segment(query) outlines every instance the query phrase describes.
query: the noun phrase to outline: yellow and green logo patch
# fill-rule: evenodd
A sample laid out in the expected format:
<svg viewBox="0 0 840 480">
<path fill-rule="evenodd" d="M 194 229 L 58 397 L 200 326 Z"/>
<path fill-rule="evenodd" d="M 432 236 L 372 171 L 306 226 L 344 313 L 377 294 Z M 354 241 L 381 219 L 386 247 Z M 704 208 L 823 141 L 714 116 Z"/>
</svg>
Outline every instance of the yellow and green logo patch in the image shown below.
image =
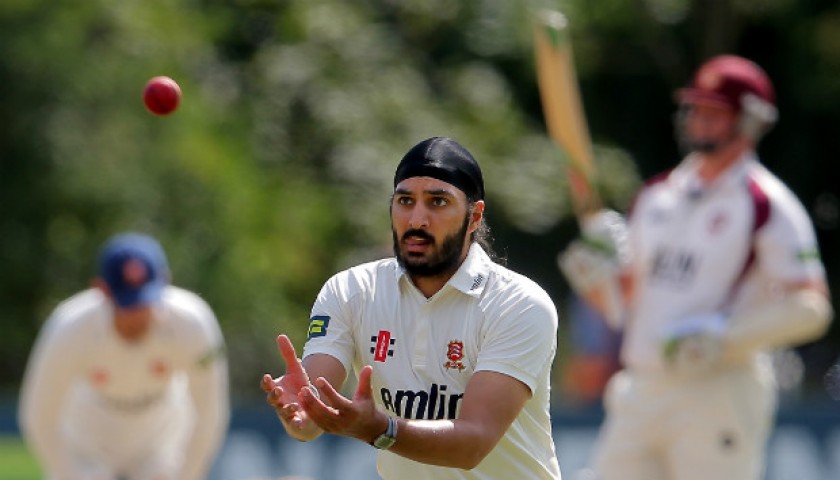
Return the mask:
<svg viewBox="0 0 840 480">
<path fill-rule="evenodd" d="M 216 360 L 225 358 L 226 350 L 224 343 L 210 348 L 201 355 L 198 360 L 198 364 L 200 368 L 206 368 L 213 364 Z"/>
<path fill-rule="evenodd" d="M 796 255 L 798 260 L 803 263 L 820 260 L 820 254 L 817 248 L 798 250 Z"/>
<path fill-rule="evenodd" d="M 318 315 L 311 317 L 308 330 L 308 339 L 324 336 L 326 335 L 330 317 Z"/>
</svg>

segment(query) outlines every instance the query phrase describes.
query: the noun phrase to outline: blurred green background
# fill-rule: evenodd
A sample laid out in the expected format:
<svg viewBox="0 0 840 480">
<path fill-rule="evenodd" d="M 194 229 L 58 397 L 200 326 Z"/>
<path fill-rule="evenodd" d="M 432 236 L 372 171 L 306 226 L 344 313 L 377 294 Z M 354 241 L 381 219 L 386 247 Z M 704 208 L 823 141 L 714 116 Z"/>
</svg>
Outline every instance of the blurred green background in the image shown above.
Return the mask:
<svg viewBox="0 0 840 480">
<path fill-rule="evenodd" d="M 546 137 L 533 65 L 531 18 L 538 7 L 560 7 L 570 19 L 578 73 L 602 179 L 599 186 L 611 206 L 623 210 L 642 180 L 675 164 L 679 157 L 673 137 L 673 90 L 688 82 L 695 66 L 713 54 L 732 52 L 751 57 L 766 69 L 776 85 L 781 121 L 759 148 L 763 162 L 797 193 L 815 221 L 831 284 L 838 286 L 838 174 L 840 107 L 840 4 L 833 0 L 574 0 L 563 1 L 339 0 L 5 0 L 0 3 L 0 321 L 0 395 L 13 403 L 33 338 L 55 304 L 89 284 L 100 244 L 115 231 L 138 230 L 158 236 L 168 252 L 176 284 L 200 293 L 214 307 L 228 341 L 235 405 L 262 401 L 259 376 L 281 368 L 273 337 L 284 331 L 302 346 L 311 304 L 322 283 L 339 268 L 390 254 L 388 203 L 394 167 L 404 152 L 421 139 L 436 135 L 453 136 L 475 153 L 486 173 L 489 223 L 511 266 L 541 282 L 561 308 L 559 364 L 569 356 L 567 286 L 555 267 L 555 256 L 576 233 L 562 170 L 562 154 Z M 806 367 L 805 394 L 826 397 L 821 380 L 838 355 L 836 325 L 825 339 L 800 348 Z M 147 114 L 140 98 L 145 81 L 155 75 L 171 75 L 183 89 L 182 107 L 168 118 Z M 562 403 L 562 387 L 554 395 Z"/>
<path fill-rule="evenodd" d="M 3 467 L 0 473 L 0 480 L 36 480 L 40 478 L 40 469 L 34 458 L 23 444 L 17 437 L 8 436 L 0 436 L 0 463 Z"/>
</svg>

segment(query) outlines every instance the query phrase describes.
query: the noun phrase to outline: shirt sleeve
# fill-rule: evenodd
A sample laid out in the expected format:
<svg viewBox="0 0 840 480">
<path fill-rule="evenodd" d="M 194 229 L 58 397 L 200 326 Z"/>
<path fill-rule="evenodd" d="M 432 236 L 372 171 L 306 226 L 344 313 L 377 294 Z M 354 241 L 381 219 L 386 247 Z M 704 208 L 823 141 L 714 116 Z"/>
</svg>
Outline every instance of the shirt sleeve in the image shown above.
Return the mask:
<svg viewBox="0 0 840 480">
<path fill-rule="evenodd" d="M 801 203 L 789 191 L 783 191 L 783 195 L 778 196 L 771 204 L 769 221 L 757 234 L 756 245 L 760 267 L 773 278 L 784 281 L 824 280 L 825 272 L 820 257 L 816 236 L 810 218 Z"/>
<path fill-rule="evenodd" d="M 310 317 L 307 340 L 303 351 L 302 358 L 316 353 L 329 355 L 341 362 L 347 372 L 351 371 L 354 354 L 353 327 L 353 307 L 352 302 L 356 300 L 350 291 L 350 273 L 346 271 L 335 275 L 323 286 L 317 297 L 312 309 Z"/>
<path fill-rule="evenodd" d="M 227 361 L 224 350 L 224 340 L 215 316 L 208 305 L 196 297 L 196 305 L 193 312 L 198 322 L 192 325 L 195 329 L 190 331 L 191 338 L 185 340 L 194 346 L 191 357 L 187 359 L 187 368 L 190 392 L 196 413 L 195 427 L 184 456 L 185 462 L 180 478 L 187 480 L 201 480 L 207 476 L 227 430 L 230 415 Z"/>
<path fill-rule="evenodd" d="M 42 328 L 32 349 L 22 383 L 19 404 L 18 418 L 22 434 L 32 452 L 38 459 L 46 474 L 54 478 L 63 478 L 64 473 L 70 471 L 67 455 L 63 448 L 59 433 L 61 411 L 73 382 L 81 370 L 82 358 L 86 344 L 83 336 L 79 337 L 72 329 L 66 312 L 60 307 L 53 312 Z"/>
<path fill-rule="evenodd" d="M 533 394 L 542 380 L 545 371 L 551 367 L 556 349 L 558 318 L 556 309 L 548 294 L 534 284 L 510 295 L 506 295 L 487 311 L 488 322 L 475 371 L 494 371 L 508 375 L 526 384 Z"/>
</svg>

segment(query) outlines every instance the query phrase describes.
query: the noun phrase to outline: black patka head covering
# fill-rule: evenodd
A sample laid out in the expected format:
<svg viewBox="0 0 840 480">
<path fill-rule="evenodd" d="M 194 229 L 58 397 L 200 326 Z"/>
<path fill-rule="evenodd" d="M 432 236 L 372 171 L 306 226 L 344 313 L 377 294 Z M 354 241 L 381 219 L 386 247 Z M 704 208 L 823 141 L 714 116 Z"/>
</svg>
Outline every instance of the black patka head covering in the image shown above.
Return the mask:
<svg viewBox="0 0 840 480">
<path fill-rule="evenodd" d="M 453 139 L 445 137 L 432 137 L 421 142 L 410 149 L 402 159 L 397 167 L 394 178 L 394 187 L 407 178 L 421 176 L 436 178 L 451 184 L 462 190 L 470 201 L 483 200 L 485 195 L 483 177 L 480 167 L 472 155 L 461 145 Z"/>
</svg>

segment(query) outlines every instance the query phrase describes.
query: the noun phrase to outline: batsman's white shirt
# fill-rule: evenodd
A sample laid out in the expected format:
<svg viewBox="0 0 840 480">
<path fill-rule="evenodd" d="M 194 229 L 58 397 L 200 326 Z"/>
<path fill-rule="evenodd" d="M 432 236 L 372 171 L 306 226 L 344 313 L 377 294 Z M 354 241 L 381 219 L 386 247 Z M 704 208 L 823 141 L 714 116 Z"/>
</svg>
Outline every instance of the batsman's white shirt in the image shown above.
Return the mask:
<svg viewBox="0 0 840 480">
<path fill-rule="evenodd" d="M 557 311 L 548 294 L 534 282 L 493 262 L 477 244 L 473 244 L 465 262 L 443 288 L 428 300 L 415 286 L 393 258 L 365 264 L 338 273 L 324 285 L 314 305 L 304 356 L 321 353 L 336 357 L 349 372 L 351 367 L 357 372 L 365 365 L 373 365 L 373 394 L 378 405 L 390 414 L 408 419 L 457 419 L 460 403 L 468 381 L 474 372 L 485 370 L 506 374 L 526 384 L 533 394 L 495 449 L 475 468 L 470 471 L 422 464 L 386 451 L 379 452 L 378 471 L 384 479 L 428 480 L 451 479 L 561 479 L 554 448 L 549 412 L 550 372 L 556 347 Z"/>
<path fill-rule="evenodd" d="M 630 217 L 630 239 L 636 288 L 634 305 L 625 333 L 625 343 L 622 354 L 625 364 L 634 370 L 659 372 L 664 368 L 661 353 L 662 336 L 669 324 L 691 316 L 715 311 L 734 312 L 752 307 L 771 299 L 781 283 L 824 278 L 824 270 L 819 258 L 816 239 L 809 217 L 799 201 L 785 185 L 759 163 L 753 154 L 747 154 L 711 186 L 703 187 L 697 175 L 697 164 L 690 156 L 667 175 L 653 181 L 640 192 Z"/>
<path fill-rule="evenodd" d="M 178 480 L 199 480 L 206 475 L 225 432 L 229 415 L 226 364 L 222 350 L 223 338 L 211 308 L 199 297 L 185 290 L 169 286 L 155 310 L 155 319 L 147 336 L 137 343 L 127 343 L 114 330 L 112 305 L 98 289 L 85 290 L 59 305 L 43 327 L 31 354 L 22 387 L 19 416 L 23 434 L 47 473 L 58 479 L 94 478 L 92 472 L 112 475 L 121 472 L 142 477 L 155 468 L 178 475 Z"/>
</svg>

